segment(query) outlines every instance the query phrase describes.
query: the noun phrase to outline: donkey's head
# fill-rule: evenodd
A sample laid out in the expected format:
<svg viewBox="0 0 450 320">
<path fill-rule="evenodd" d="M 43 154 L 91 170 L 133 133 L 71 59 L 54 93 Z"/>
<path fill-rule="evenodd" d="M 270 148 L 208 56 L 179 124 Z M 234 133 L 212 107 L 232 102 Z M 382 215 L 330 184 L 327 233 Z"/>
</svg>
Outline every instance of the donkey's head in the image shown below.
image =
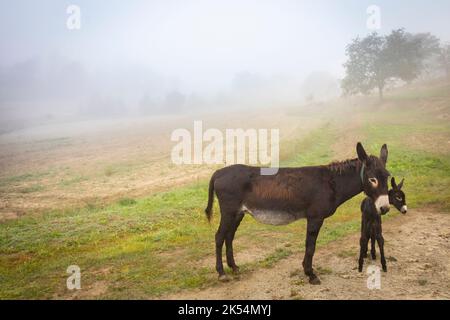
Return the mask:
<svg viewBox="0 0 450 320">
<path fill-rule="evenodd" d="M 388 149 L 386 145 L 381 146 L 380 158 L 372 155 L 368 156 L 361 143 L 357 143 L 357 151 L 358 157 L 362 164 L 361 170 L 360 174 L 364 192 L 373 200 L 378 213 L 381 214 L 386 214 L 390 209 L 388 193 L 388 178 L 390 175 L 386 168 L 386 164 L 388 156 Z"/>
<path fill-rule="evenodd" d="M 398 210 L 403 214 L 406 214 L 407 212 L 406 198 L 405 193 L 401 190 L 403 186 L 404 180 L 404 179 L 397 185 L 394 177 L 392 177 L 391 182 L 392 189 L 389 190 L 389 202 Z"/>
</svg>

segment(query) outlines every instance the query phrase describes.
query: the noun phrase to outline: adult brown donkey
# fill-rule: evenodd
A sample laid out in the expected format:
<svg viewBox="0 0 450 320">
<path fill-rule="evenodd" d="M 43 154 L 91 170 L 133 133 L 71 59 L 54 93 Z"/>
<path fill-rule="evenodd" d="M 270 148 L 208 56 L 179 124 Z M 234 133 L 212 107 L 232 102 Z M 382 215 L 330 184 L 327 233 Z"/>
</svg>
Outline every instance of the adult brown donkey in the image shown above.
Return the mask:
<svg viewBox="0 0 450 320">
<path fill-rule="evenodd" d="M 385 167 L 388 155 L 387 145 L 382 146 L 380 157 L 368 156 L 361 143 L 357 143 L 357 150 L 358 158 L 341 162 L 337 162 L 327 165 L 296 168 L 280 168 L 276 175 L 261 175 L 260 168 L 241 165 L 234 165 L 216 171 L 210 180 L 208 205 L 205 211 L 208 219 L 211 220 L 214 191 L 218 198 L 221 214 L 221 221 L 215 237 L 216 243 L 216 269 L 219 274 L 219 280 L 227 280 L 222 263 L 222 248 L 225 240 L 227 263 L 234 273 L 238 273 L 239 269 L 234 260 L 232 243 L 237 229 L 246 212 L 262 223 L 274 225 L 286 225 L 303 218 L 307 218 L 307 225 L 306 248 L 303 263 L 304 272 L 309 278 L 310 284 L 320 284 L 320 279 L 313 273 L 312 262 L 317 238 L 324 219 L 332 216 L 340 205 L 363 191 L 374 200 L 377 210 L 384 213 L 389 210 L 388 186 L 387 181 L 389 174 Z"/>
</svg>

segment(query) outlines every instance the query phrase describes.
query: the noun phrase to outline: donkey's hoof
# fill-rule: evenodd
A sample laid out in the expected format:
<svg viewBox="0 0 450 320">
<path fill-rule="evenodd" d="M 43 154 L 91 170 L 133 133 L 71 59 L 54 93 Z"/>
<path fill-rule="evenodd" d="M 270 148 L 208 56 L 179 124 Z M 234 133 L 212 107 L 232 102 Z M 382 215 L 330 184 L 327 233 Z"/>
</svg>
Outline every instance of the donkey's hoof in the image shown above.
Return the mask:
<svg viewBox="0 0 450 320">
<path fill-rule="evenodd" d="M 309 283 L 312 285 L 320 285 L 321 283 L 320 279 L 317 277 L 313 278 L 310 278 Z"/>
<path fill-rule="evenodd" d="M 229 282 L 231 280 L 230 277 L 229 277 L 226 275 L 219 275 L 218 280 L 221 282 Z"/>
<path fill-rule="evenodd" d="M 237 267 L 234 267 L 232 273 L 233 271 L 233 275 L 239 275 L 240 274 L 240 270 L 239 267 L 235 266 Z"/>
</svg>

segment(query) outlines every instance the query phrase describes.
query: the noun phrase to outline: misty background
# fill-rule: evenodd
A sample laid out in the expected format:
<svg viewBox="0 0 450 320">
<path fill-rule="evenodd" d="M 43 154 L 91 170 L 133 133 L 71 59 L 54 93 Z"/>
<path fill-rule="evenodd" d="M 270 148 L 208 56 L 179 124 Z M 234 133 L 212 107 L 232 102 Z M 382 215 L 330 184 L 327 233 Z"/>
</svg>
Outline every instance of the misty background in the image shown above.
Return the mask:
<svg viewBox="0 0 450 320">
<path fill-rule="evenodd" d="M 335 1 L 198 1 L 114 1 L 98 0 L 50 1 L 3 1 L 0 6 L 0 132 L 51 122 L 74 121 L 96 118 L 129 117 L 248 109 L 286 105 L 300 106 L 305 103 L 331 99 L 341 94 L 340 82 L 344 75 L 345 49 L 347 44 L 358 35 L 363 37 L 372 32 L 366 26 L 368 6 L 376 4 L 381 10 L 381 34 L 388 34 L 392 29 L 404 28 L 411 33 L 430 32 L 444 42 L 450 41 L 450 1 L 363 1 L 357 0 Z M 78 5 L 81 10 L 81 30 L 69 30 L 65 24 L 70 15 L 66 11 L 69 5 Z"/>
</svg>

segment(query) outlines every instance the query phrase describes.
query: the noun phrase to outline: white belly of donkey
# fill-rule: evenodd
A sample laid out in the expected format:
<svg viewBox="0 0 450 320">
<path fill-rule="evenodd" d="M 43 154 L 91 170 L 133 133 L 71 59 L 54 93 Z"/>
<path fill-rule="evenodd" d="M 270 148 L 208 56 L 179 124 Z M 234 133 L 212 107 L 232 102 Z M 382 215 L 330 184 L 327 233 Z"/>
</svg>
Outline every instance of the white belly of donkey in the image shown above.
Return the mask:
<svg viewBox="0 0 450 320">
<path fill-rule="evenodd" d="M 261 223 L 271 225 L 281 226 L 282 225 L 287 225 L 294 222 L 299 219 L 303 217 L 303 215 L 297 215 L 289 212 L 278 210 L 248 208 L 243 205 L 242 210 L 249 214 L 256 220 Z"/>
</svg>

